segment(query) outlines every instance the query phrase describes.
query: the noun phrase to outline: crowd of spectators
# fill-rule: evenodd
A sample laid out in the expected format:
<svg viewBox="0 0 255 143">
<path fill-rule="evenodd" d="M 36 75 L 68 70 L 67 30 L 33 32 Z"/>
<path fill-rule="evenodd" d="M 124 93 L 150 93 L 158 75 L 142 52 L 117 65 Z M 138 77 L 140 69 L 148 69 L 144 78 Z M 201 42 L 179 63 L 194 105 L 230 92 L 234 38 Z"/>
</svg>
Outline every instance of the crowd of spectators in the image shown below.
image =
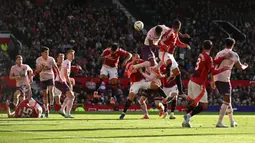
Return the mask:
<svg viewBox="0 0 255 143">
<path fill-rule="evenodd" d="M 100 0 L 96 1 L 90 0 L 84 1 L 87 3 L 77 3 L 74 1 L 68 1 L 62 4 L 46 3 L 38 4 L 20 0 L 12 0 L 10 1 L 2 1 L 0 8 L 2 15 L 0 18 L 0 30 L 12 32 L 16 38 L 20 40 L 23 45 L 20 52 L 24 57 L 24 62 L 34 68 L 35 64 L 35 60 L 40 54 L 40 48 L 42 45 L 50 47 L 50 55 L 55 57 L 58 52 L 65 52 L 68 48 L 73 48 L 77 51 L 74 63 L 81 66 L 83 71 L 74 76 L 94 77 L 98 77 L 101 66 L 97 61 L 100 54 L 110 43 L 114 41 L 119 43 L 123 49 L 133 52 L 142 45 L 145 37 L 142 32 L 133 31 L 132 23 L 116 5 L 112 4 L 110 0 Z M 245 71 L 238 71 L 234 68 L 232 79 L 245 80 L 255 80 L 255 53 L 250 51 L 254 50 L 255 32 L 255 20 L 246 16 L 253 13 L 251 8 L 253 4 L 251 0 L 246 0 L 228 5 L 225 4 L 230 0 L 225 0 L 221 3 L 217 2 L 199 0 L 191 1 L 164 0 L 160 1 L 156 0 L 130 0 L 129 3 L 137 8 L 141 12 L 151 19 L 151 25 L 163 24 L 170 25 L 173 19 L 178 18 L 183 22 L 182 33 L 188 33 L 192 37 L 189 43 L 192 47 L 192 51 L 178 50 L 176 56 L 179 63 L 183 70 L 183 79 L 189 79 L 189 73 L 193 72 L 198 53 L 200 53 L 200 42 L 206 38 L 214 39 L 214 52 L 222 49 L 222 40 L 223 34 L 219 32 L 215 29 L 211 20 L 220 19 L 229 21 L 247 35 L 247 40 L 244 42 L 237 41 L 235 51 L 238 52 L 242 62 L 248 62 L 249 68 Z M 92 94 L 95 89 L 95 81 L 89 80 L 86 84 L 85 88 L 77 85 L 75 94 L 77 98 L 76 102 L 91 104 L 109 104 L 112 91 L 108 89 L 104 82 L 99 89 L 102 90 L 100 98 L 94 99 Z M 233 90 L 233 103 L 239 105 L 254 105 L 255 87 L 239 87 Z M 117 104 L 123 104 L 129 89 L 119 86 L 114 94 L 115 98 Z M 221 101 L 217 92 L 211 92 L 212 94 L 209 99 L 211 105 L 220 105 Z M 8 75 L 9 68 L 1 71 L 2 75 Z M 119 75 L 123 76 L 123 69 L 119 68 Z M 186 102 L 181 100 L 177 103 L 181 105 Z M 5 54 L 1 50 L 0 54 Z"/>
</svg>

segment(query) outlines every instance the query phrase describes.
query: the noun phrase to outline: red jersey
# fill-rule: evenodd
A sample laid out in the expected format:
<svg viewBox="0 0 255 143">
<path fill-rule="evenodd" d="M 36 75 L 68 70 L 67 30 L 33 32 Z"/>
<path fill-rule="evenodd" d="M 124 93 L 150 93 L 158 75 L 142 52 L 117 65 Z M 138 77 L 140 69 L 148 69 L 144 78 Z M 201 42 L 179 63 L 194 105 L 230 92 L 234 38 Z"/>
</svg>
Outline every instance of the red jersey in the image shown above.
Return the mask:
<svg viewBox="0 0 255 143">
<path fill-rule="evenodd" d="M 191 78 L 191 82 L 192 81 L 200 85 L 205 85 L 203 84 L 207 83 L 209 73 L 211 72 L 214 75 L 220 73 L 224 71 L 223 69 L 216 70 L 214 66 L 214 62 L 212 58 L 209 54 L 210 53 L 208 53 L 204 51 L 204 52 L 201 53 L 198 58 L 198 61 L 197 61 L 194 73 Z"/>
<path fill-rule="evenodd" d="M 104 57 L 104 64 L 110 67 L 117 67 L 118 65 L 119 60 L 120 56 L 128 56 L 129 54 L 128 52 L 120 48 L 118 48 L 113 54 L 110 48 L 106 48 L 108 49 L 105 49 L 101 55 L 102 56 Z"/>
<path fill-rule="evenodd" d="M 167 77 L 163 77 L 165 78 L 161 78 L 162 86 L 166 88 L 170 88 L 176 85 L 176 84 L 175 80 L 172 80 L 168 82 L 167 79 Z M 162 74 L 166 74 L 166 66 L 164 65 L 162 65 L 160 69 L 160 71 Z"/>
<path fill-rule="evenodd" d="M 185 48 L 187 45 L 181 42 L 179 38 L 178 33 L 175 33 L 173 29 L 172 28 L 170 29 L 165 33 L 164 34 L 161 38 L 161 39 L 158 44 L 160 48 L 160 52 L 165 52 L 169 53 L 174 54 L 175 47 L 176 45 L 182 48 Z"/>
<path fill-rule="evenodd" d="M 133 63 L 134 62 L 130 62 L 126 65 L 126 69 L 125 72 L 126 72 L 129 77 L 130 75 L 130 81 L 133 82 L 138 82 L 142 80 L 143 78 L 144 80 L 144 76 L 138 71 L 133 72 L 132 66 L 131 65 L 139 64 L 145 62 L 141 59 L 138 59 L 138 60 Z"/>
<path fill-rule="evenodd" d="M 16 108 L 15 113 L 15 117 L 18 118 L 38 118 L 39 114 L 36 109 L 36 106 L 37 102 L 34 102 L 36 103 L 32 106 L 29 105 L 29 100 L 25 99 L 27 100 L 22 101 Z"/>
</svg>

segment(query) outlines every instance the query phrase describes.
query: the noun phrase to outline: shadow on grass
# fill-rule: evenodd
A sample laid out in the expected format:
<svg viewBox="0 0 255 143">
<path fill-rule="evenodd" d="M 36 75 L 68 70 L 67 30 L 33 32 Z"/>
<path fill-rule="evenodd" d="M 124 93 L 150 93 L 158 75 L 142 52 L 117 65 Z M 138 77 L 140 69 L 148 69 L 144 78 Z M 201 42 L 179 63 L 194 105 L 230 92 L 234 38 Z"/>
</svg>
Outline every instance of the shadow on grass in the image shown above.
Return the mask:
<svg viewBox="0 0 255 143">
<path fill-rule="evenodd" d="M 15 130 L 15 132 L 70 132 L 87 131 L 110 131 L 127 130 L 163 130 L 161 129 L 167 130 L 178 129 L 182 129 L 182 127 L 130 127 L 128 128 L 96 128 L 80 129 L 55 129 L 39 130 Z M 6 130 L 0 130 L 0 132 L 12 132 L 14 131 Z M 200 127 L 203 128 L 213 128 L 211 127 Z"/>
<path fill-rule="evenodd" d="M 114 119 L 105 118 L 99 119 L 100 118 L 93 119 L 89 118 L 91 119 L 85 119 L 87 118 L 81 119 L 68 119 L 62 118 L 64 119 L 59 119 L 43 118 L 40 119 L 36 118 L 21 118 L 17 119 L 13 118 L 10 119 L 6 118 L 7 119 L 3 119 L 1 120 L 0 118 L 0 122 L 3 121 L 11 122 L 22 121 L 22 122 L 25 121 L 32 122 L 37 121 L 41 122 L 45 121 L 49 122 L 47 121 L 72 121 L 70 120 L 79 121 L 89 121 L 106 120 L 104 121 L 111 120 L 121 120 L 117 118 L 116 119 L 112 118 Z M 126 120 L 142 120 L 139 118 L 126 118 L 128 119 L 123 119 Z"/>
<path fill-rule="evenodd" d="M 72 137 L 74 136 L 55 137 L 43 138 L 45 137 L 39 138 L 31 138 L 26 140 L 53 140 L 70 139 L 101 139 L 122 138 L 149 138 L 154 137 L 158 138 L 163 137 L 175 137 L 182 136 L 186 137 L 199 136 L 219 136 L 232 135 L 230 136 L 239 135 L 255 135 L 255 133 L 223 133 L 219 134 L 215 133 L 206 133 L 202 134 L 172 134 L 156 135 L 138 135 L 122 136 L 115 136 L 99 137 L 98 136 L 92 137 Z"/>
</svg>

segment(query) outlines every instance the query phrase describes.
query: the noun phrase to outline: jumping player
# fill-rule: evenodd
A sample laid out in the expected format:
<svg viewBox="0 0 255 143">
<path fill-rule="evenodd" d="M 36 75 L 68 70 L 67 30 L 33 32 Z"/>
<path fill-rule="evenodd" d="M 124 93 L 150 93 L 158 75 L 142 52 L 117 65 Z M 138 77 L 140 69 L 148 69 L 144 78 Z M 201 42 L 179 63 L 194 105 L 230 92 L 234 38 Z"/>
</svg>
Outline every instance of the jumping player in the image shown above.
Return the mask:
<svg viewBox="0 0 255 143">
<path fill-rule="evenodd" d="M 13 103 L 16 105 L 14 106 L 18 105 L 19 101 L 20 100 L 18 100 L 20 96 L 23 97 L 23 101 L 25 98 L 25 94 L 27 90 L 27 86 L 26 85 L 30 84 L 33 80 L 33 71 L 30 67 L 29 65 L 23 64 L 23 59 L 21 55 L 17 55 L 16 58 L 16 65 L 13 65 L 11 68 L 9 78 L 13 80 L 16 80 L 16 87 L 17 89 L 14 94 L 14 98 Z"/>
<path fill-rule="evenodd" d="M 43 101 L 45 112 L 45 117 L 49 118 L 48 117 L 49 113 L 48 102 L 48 96 L 47 94 L 49 91 L 51 109 L 53 110 L 54 108 L 54 97 L 53 93 L 54 87 L 54 76 L 53 67 L 55 70 L 57 75 L 60 75 L 59 70 L 55 61 L 53 57 L 49 56 L 49 48 L 45 47 L 42 47 L 41 50 L 41 57 L 37 58 L 36 61 L 36 69 L 35 74 L 40 73 L 40 78 L 41 84 L 40 82 L 42 93 L 43 91 Z M 62 80 L 60 77 L 60 81 L 62 82 Z"/>
<path fill-rule="evenodd" d="M 182 48 L 186 48 L 190 49 L 190 46 L 181 42 L 179 38 L 179 31 L 181 27 L 181 23 L 179 20 L 175 20 L 172 25 L 172 28 L 165 32 L 158 44 L 160 48 L 159 55 L 160 60 L 161 60 L 157 67 L 153 70 L 157 73 L 160 74 L 160 68 L 164 63 L 166 66 L 166 73 L 167 77 L 175 77 L 175 79 L 178 89 L 180 95 L 182 95 L 184 94 L 181 80 L 181 73 L 178 67 L 178 64 L 175 59 L 173 55 L 174 54 L 175 46 L 181 47 Z"/>
<path fill-rule="evenodd" d="M 104 61 L 103 65 L 101 69 L 100 78 L 100 82 L 98 82 L 96 86 L 96 90 L 98 90 L 100 86 L 104 79 L 106 79 L 108 75 L 109 77 L 109 85 L 112 87 L 118 86 L 117 85 L 118 81 L 118 71 L 117 66 L 118 68 L 119 59 L 121 56 L 125 56 L 127 58 L 123 61 L 122 66 L 124 68 L 127 62 L 131 59 L 132 55 L 132 54 L 120 48 L 118 44 L 117 43 L 113 43 L 110 48 L 105 49 L 101 55 L 100 59 L 104 59 Z M 115 104 L 114 103 L 114 99 L 115 98 L 111 97 L 111 103 Z M 96 91 L 95 90 L 94 95 L 96 95 L 99 93 Z M 113 89 L 115 88 L 111 88 Z"/>
<path fill-rule="evenodd" d="M 225 58 L 229 58 L 228 55 L 221 57 L 214 61 L 210 55 L 210 52 L 213 46 L 212 42 L 209 40 L 205 40 L 202 45 L 203 51 L 199 56 L 196 65 L 194 73 L 191 78 L 188 84 L 188 99 L 193 103 L 188 105 L 188 109 L 185 115 L 184 116 L 184 121 L 182 124 L 183 127 L 191 127 L 190 120 L 191 117 L 201 112 L 206 109 L 208 105 L 207 92 L 205 88 L 208 80 L 208 76 L 210 72 L 214 75 L 218 74 L 230 69 L 230 67 L 226 66 L 217 70 L 215 69 L 214 64 L 214 63 L 218 64 Z"/>
<path fill-rule="evenodd" d="M 66 97 L 62 106 L 59 112 L 60 114 L 66 118 L 74 118 L 70 113 L 72 108 L 75 97 L 73 92 L 72 91 L 70 87 L 74 86 L 73 85 L 73 81 L 72 83 L 70 79 L 71 65 L 72 60 L 73 62 L 75 51 L 73 50 L 69 50 L 66 55 L 67 57 L 67 59 L 62 62 L 60 70 L 60 75 L 56 77 L 56 81 L 55 84 L 56 88 L 60 90 L 62 93 L 66 95 Z M 62 59 L 63 55 L 60 54 L 61 57 L 58 57 Z M 60 78 L 64 80 L 61 83 Z"/>
<path fill-rule="evenodd" d="M 233 58 L 223 60 L 218 66 L 218 68 L 222 68 L 224 66 L 230 66 L 230 70 L 228 70 L 214 76 L 215 84 L 220 94 L 223 95 L 223 103 L 220 110 L 219 115 L 218 121 L 216 125 L 216 127 L 228 127 L 222 123 L 222 121 L 227 109 L 230 109 L 230 112 L 228 113 L 231 127 L 233 127 L 237 126 L 237 124 L 234 119 L 233 116 L 233 111 L 231 103 L 231 90 L 232 90 L 230 81 L 231 71 L 231 70 L 235 64 L 239 70 L 245 70 L 248 66 L 246 63 L 244 64 L 241 63 L 239 57 L 237 53 L 233 51 L 232 50 L 235 44 L 235 40 L 231 38 L 227 38 L 225 41 L 225 49 L 221 50 L 223 51 L 218 52 L 215 58 L 217 59 L 218 58 L 227 55 L 225 54 L 229 54 L 233 55 L 231 57 Z"/>
</svg>

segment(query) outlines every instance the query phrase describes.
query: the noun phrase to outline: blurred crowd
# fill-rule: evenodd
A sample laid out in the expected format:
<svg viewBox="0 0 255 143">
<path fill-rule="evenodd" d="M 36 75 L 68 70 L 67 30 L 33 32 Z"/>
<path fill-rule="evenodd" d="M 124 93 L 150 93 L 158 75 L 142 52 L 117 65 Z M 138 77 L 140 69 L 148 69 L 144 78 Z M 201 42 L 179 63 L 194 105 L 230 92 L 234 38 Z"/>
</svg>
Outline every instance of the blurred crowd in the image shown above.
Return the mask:
<svg viewBox="0 0 255 143">
<path fill-rule="evenodd" d="M 0 11 L 2 15 L 0 18 L 0 31 L 10 31 L 24 45 L 19 49 L 19 53 L 24 56 L 24 63 L 28 64 L 35 69 L 35 60 L 40 54 L 40 49 L 41 45 L 50 47 L 50 55 L 55 57 L 60 52 L 64 52 L 68 49 L 72 48 L 76 50 L 76 58 L 73 64 L 82 66 L 83 71 L 72 76 L 93 77 L 98 77 L 100 72 L 101 65 L 97 60 L 102 51 L 112 42 L 118 42 L 122 48 L 128 51 L 133 52 L 142 45 L 145 35 L 141 32 L 134 31 L 131 24 L 133 24 L 117 6 L 111 3 L 111 0 L 104 0 L 70 1 L 68 0 L 60 4 L 55 4 L 51 2 L 39 4 L 29 2 L 28 0 L 11 0 L 9 1 L 1 0 Z M 247 40 L 244 42 L 237 42 L 234 50 L 239 54 L 241 61 L 249 63 L 249 68 L 245 71 L 241 71 L 233 70 L 232 79 L 245 80 L 255 80 L 255 52 L 253 52 L 255 44 L 255 19 L 248 16 L 254 14 L 254 2 L 250 0 L 236 1 L 230 4 L 230 0 L 215 1 L 209 0 L 197 0 L 193 1 L 181 0 L 131 0 L 125 2 L 133 6 L 149 19 L 150 25 L 165 24 L 170 27 L 172 19 L 178 18 L 183 22 L 181 33 L 188 33 L 192 37 L 191 41 L 187 41 L 192 47 L 192 51 L 182 50 L 177 50 L 176 57 L 183 71 L 183 79 L 188 79 L 193 70 L 200 48 L 201 41 L 208 38 L 213 40 L 214 44 L 214 54 L 218 51 L 223 48 L 222 39 L 225 35 L 219 31 L 211 21 L 220 19 L 229 21 L 247 35 Z M 86 88 L 77 85 L 76 89 L 77 103 L 100 104 L 108 104 L 112 93 L 103 82 L 100 88 L 103 91 L 99 98 L 93 98 L 92 94 L 95 89 L 95 83 L 91 80 L 86 83 Z M 254 105 L 255 87 L 239 87 L 233 90 L 233 103 L 240 105 Z M 119 86 L 114 94 L 115 98 L 117 104 L 123 104 L 129 89 Z M 221 105 L 220 95 L 216 92 L 211 92 L 210 101 L 210 105 Z M 9 69 L 5 69 L 0 71 L 2 75 L 8 75 Z M 119 68 L 119 76 L 123 77 L 123 69 Z M 185 101 L 180 100 L 179 104 L 184 104 Z M 0 61 L 4 61 L 3 56 L 0 56 Z M 6 54 L 0 50 L 0 55 Z M 7 91 L 1 93 L 8 93 Z"/>
</svg>

